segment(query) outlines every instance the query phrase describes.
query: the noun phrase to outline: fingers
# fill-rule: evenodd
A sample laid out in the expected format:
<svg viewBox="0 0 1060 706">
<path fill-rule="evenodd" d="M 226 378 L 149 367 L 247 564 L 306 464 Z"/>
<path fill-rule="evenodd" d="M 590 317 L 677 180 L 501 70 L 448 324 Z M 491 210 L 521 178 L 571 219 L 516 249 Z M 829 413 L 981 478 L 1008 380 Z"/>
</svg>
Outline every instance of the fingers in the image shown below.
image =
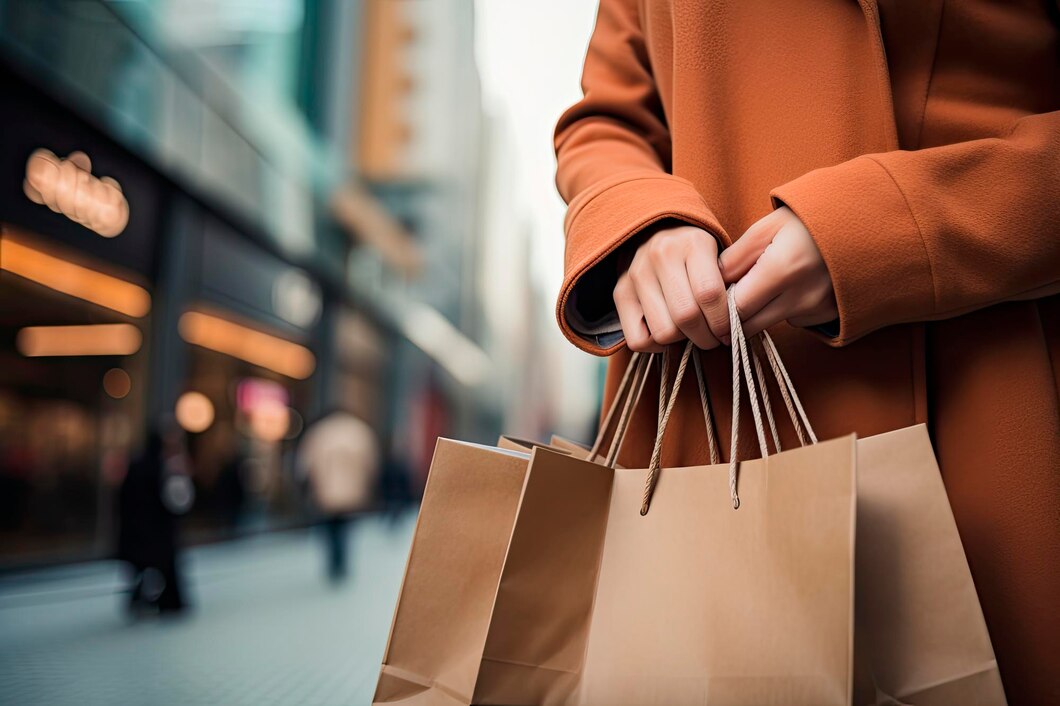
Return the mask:
<svg viewBox="0 0 1060 706">
<path fill-rule="evenodd" d="M 734 244 L 723 251 L 719 260 L 719 267 L 726 284 L 733 284 L 748 273 L 765 251 L 787 219 L 790 212 L 787 208 L 781 208 L 771 212 L 750 226 L 747 230 Z"/>
<path fill-rule="evenodd" d="M 111 177 L 95 177 L 91 173 L 92 162 L 84 152 L 74 151 L 65 159 L 59 159 L 52 151 L 42 148 L 31 153 L 26 165 L 26 177 L 23 184 L 24 192 L 29 199 L 67 217 L 105 237 L 114 237 L 124 230 L 129 221 L 129 206 L 119 183 Z"/>
<path fill-rule="evenodd" d="M 783 258 L 777 255 L 776 251 L 770 250 L 763 254 L 758 261 L 733 287 L 736 307 L 742 321 L 750 321 L 783 292 L 786 284 L 788 272 L 783 262 Z"/>
<path fill-rule="evenodd" d="M 660 284 L 671 320 L 685 337 L 691 340 L 700 348 L 712 348 L 717 346 L 718 342 L 713 336 L 693 293 L 690 283 L 685 261 L 667 262 L 660 273 Z"/>
<path fill-rule="evenodd" d="M 746 318 L 742 318 L 742 326 L 745 337 L 749 338 L 787 319 L 791 311 L 791 304 L 786 294 L 781 294 L 767 304 L 753 316 Z"/>
<path fill-rule="evenodd" d="M 710 338 L 703 343 L 696 341 L 700 348 L 707 349 L 716 347 L 719 341 L 727 341 L 729 322 L 726 289 L 718 266 L 716 241 L 711 238 L 695 243 L 686 262 L 686 276 L 697 306 L 708 327 Z"/>
<path fill-rule="evenodd" d="M 745 276 L 734 285 L 734 294 L 746 335 L 751 336 L 782 321 L 787 321 L 794 326 L 815 325 L 833 320 L 837 314 L 836 300 L 830 278 L 822 260 L 813 258 L 785 231 L 776 237 L 773 243 Z"/>
<path fill-rule="evenodd" d="M 719 343 L 711 327 L 728 321 L 723 280 L 717 265 L 717 243 L 710 234 L 691 226 L 681 226 L 660 231 L 638 248 L 626 272 L 620 277 L 613 294 L 621 323 L 630 348 L 635 351 L 659 352 L 667 345 L 687 339 L 704 349 L 717 347 Z"/>
<path fill-rule="evenodd" d="M 662 352 L 663 348 L 652 340 L 651 333 L 644 318 L 644 314 L 630 276 L 627 271 L 619 279 L 613 292 L 613 296 L 620 322 L 628 347 L 634 351 L 651 353 Z"/>
<path fill-rule="evenodd" d="M 656 272 L 653 266 L 643 260 L 635 260 L 630 269 L 631 278 L 653 341 L 664 346 L 681 340 L 685 337 L 672 318 Z"/>
<path fill-rule="evenodd" d="M 697 237 L 685 241 L 682 251 L 669 258 L 663 258 L 656 262 L 656 270 L 671 319 L 684 336 L 704 350 L 717 347 L 720 343 L 712 331 L 711 318 L 718 320 L 718 306 L 726 307 L 724 287 L 717 265 L 717 245 L 712 236 L 702 233 Z"/>
<path fill-rule="evenodd" d="M 807 292 L 802 297 L 798 308 L 791 312 L 787 320 L 792 326 L 803 327 L 813 326 L 830 322 L 838 318 L 838 309 L 834 289 L 818 286 L 808 288 Z"/>
<path fill-rule="evenodd" d="M 736 243 L 721 254 L 719 265 L 725 283 L 732 284 L 733 296 L 746 335 L 752 336 L 782 321 L 787 321 L 794 326 L 806 326 L 831 321 L 838 315 L 834 287 L 826 264 L 806 225 L 788 207 L 781 207 L 753 224 Z"/>
</svg>

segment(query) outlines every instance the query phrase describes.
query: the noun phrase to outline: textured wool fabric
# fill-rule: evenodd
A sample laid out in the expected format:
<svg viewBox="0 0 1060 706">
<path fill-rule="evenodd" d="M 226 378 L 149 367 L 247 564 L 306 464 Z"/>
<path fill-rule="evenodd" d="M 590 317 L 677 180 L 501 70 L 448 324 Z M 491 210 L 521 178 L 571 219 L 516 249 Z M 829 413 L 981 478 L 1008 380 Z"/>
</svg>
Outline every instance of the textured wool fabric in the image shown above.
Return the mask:
<svg viewBox="0 0 1060 706">
<path fill-rule="evenodd" d="M 864 436 L 927 422 L 981 599 L 1011 704 L 1060 704 L 1060 488 L 1060 57 L 1060 40 L 1046 0 L 920 0 L 702 2 L 698 0 L 603 0 L 585 61 L 582 99 L 565 113 L 556 129 L 557 185 L 567 202 L 565 276 L 557 307 L 560 326 L 574 344 L 597 355 L 613 355 L 604 404 L 610 401 L 629 356 L 619 336 L 578 334 L 569 323 L 572 302 L 594 300 L 615 281 L 613 252 L 657 221 L 675 219 L 705 228 L 724 247 L 780 202 L 790 207 L 810 229 L 833 278 L 840 315 L 834 339 L 781 324 L 773 332 L 822 439 L 854 432 Z M 663 455 L 664 465 L 704 463 L 707 443 L 693 388 L 682 389 Z M 728 350 L 702 354 L 719 427 L 730 424 Z M 655 413 L 646 403 L 638 411 L 621 463 L 641 465 L 650 453 Z M 594 296 L 570 296 L 590 269 Z"/>
</svg>

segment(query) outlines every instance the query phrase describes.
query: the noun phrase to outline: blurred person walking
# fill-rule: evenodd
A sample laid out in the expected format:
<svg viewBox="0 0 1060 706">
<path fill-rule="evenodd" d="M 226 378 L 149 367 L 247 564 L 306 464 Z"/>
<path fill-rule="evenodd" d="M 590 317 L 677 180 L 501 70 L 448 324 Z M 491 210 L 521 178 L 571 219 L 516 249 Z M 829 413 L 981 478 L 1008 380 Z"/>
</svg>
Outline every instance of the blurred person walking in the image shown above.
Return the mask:
<svg viewBox="0 0 1060 706">
<path fill-rule="evenodd" d="M 237 536 L 242 530 L 247 501 L 246 476 L 246 467 L 249 456 L 247 439 L 239 438 L 235 449 L 221 468 L 215 488 L 215 498 L 220 517 L 224 520 L 226 531 L 233 536 Z"/>
<path fill-rule="evenodd" d="M 556 314 L 564 334 L 583 351 L 611 356 L 603 408 L 610 406 L 632 350 L 656 352 L 688 338 L 699 346 L 719 429 L 731 424 L 727 287 L 731 287 L 748 336 L 768 328 L 779 346 L 821 438 L 868 436 L 921 423 L 928 424 L 1011 704 L 1060 704 L 1060 394 L 1060 11 L 1055 0 L 967 0 L 707 3 L 696 0 L 602 0 L 584 65 L 583 98 L 561 117 L 555 134 L 558 188 L 567 202 L 565 274 Z M 663 466 L 706 463 L 707 447 L 695 384 L 681 388 L 662 457 Z M 618 462 L 642 465 L 651 453 L 656 412 L 641 405 Z M 798 445 L 788 429 L 782 446 Z M 740 458 L 757 455 L 749 442 Z"/>
<path fill-rule="evenodd" d="M 134 618 L 154 609 L 163 614 L 177 614 L 186 607 L 179 564 L 178 518 L 189 511 L 194 501 L 194 489 L 190 476 L 181 430 L 173 424 L 163 424 L 148 433 L 143 453 L 131 463 L 119 491 L 118 559 L 129 563 L 131 570 L 128 610 Z"/>
<path fill-rule="evenodd" d="M 320 524 L 325 537 L 327 554 L 327 575 L 332 582 L 342 581 L 347 575 L 349 562 L 347 546 L 354 514 L 368 508 L 373 497 L 379 465 L 378 445 L 374 433 L 367 423 L 348 412 L 335 410 L 326 414 L 309 427 L 300 445 L 298 453 L 298 467 L 307 479 L 314 504 L 322 517 Z"/>
</svg>

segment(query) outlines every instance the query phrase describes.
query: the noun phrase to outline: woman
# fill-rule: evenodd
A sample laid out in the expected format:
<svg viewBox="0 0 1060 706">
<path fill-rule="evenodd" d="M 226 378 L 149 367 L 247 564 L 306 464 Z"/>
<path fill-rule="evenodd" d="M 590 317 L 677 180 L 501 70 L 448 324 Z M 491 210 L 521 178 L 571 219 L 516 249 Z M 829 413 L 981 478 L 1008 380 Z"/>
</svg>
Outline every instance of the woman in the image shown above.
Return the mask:
<svg viewBox="0 0 1060 706">
<path fill-rule="evenodd" d="M 605 404 L 611 400 L 631 350 L 654 351 L 689 338 L 702 349 L 718 424 L 729 425 L 726 289 L 731 284 L 748 334 L 770 327 L 822 438 L 854 432 L 866 436 L 921 423 L 928 423 L 1012 704 L 1060 703 L 1060 296 L 1060 14 L 1054 1 L 923 0 L 797 1 L 603 0 L 583 71 L 584 98 L 563 115 L 556 130 L 559 190 L 568 203 L 566 274 L 556 313 L 566 336 L 585 351 L 611 356 Z M 664 449 L 663 464 L 702 463 L 707 457 L 694 386 L 684 386 Z M 630 463 L 647 458 L 654 431 L 653 411 L 643 404 L 622 456 Z"/>
</svg>

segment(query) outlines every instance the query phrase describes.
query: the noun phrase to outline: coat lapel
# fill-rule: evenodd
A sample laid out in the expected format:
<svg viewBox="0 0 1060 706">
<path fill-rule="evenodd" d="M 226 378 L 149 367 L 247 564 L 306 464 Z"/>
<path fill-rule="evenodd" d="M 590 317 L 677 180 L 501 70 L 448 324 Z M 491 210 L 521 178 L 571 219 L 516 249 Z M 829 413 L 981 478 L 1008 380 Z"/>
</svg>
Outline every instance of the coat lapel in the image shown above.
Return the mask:
<svg viewBox="0 0 1060 706">
<path fill-rule="evenodd" d="M 877 0 L 858 0 L 863 12 L 867 26 L 870 48 L 874 55 L 875 77 L 879 103 L 878 107 L 881 117 L 884 122 L 885 136 L 888 149 L 894 150 L 899 148 L 899 143 L 894 106 L 887 60 L 881 29 L 879 10 Z"/>
<path fill-rule="evenodd" d="M 896 17 L 887 17 L 888 9 L 899 2 L 887 3 L 882 9 L 882 22 L 885 46 L 888 32 L 902 38 L 901 51 L 893 51 L 888 58 L 888 65 L 892 76 L 898 79 L 890 81 L 895 110 L 899 143 L 903 149 L 918 149 L 921 145 L 921 136 L 939 39 L 944 0 L 919 0 L 902 4 Z"/>
</svg>

